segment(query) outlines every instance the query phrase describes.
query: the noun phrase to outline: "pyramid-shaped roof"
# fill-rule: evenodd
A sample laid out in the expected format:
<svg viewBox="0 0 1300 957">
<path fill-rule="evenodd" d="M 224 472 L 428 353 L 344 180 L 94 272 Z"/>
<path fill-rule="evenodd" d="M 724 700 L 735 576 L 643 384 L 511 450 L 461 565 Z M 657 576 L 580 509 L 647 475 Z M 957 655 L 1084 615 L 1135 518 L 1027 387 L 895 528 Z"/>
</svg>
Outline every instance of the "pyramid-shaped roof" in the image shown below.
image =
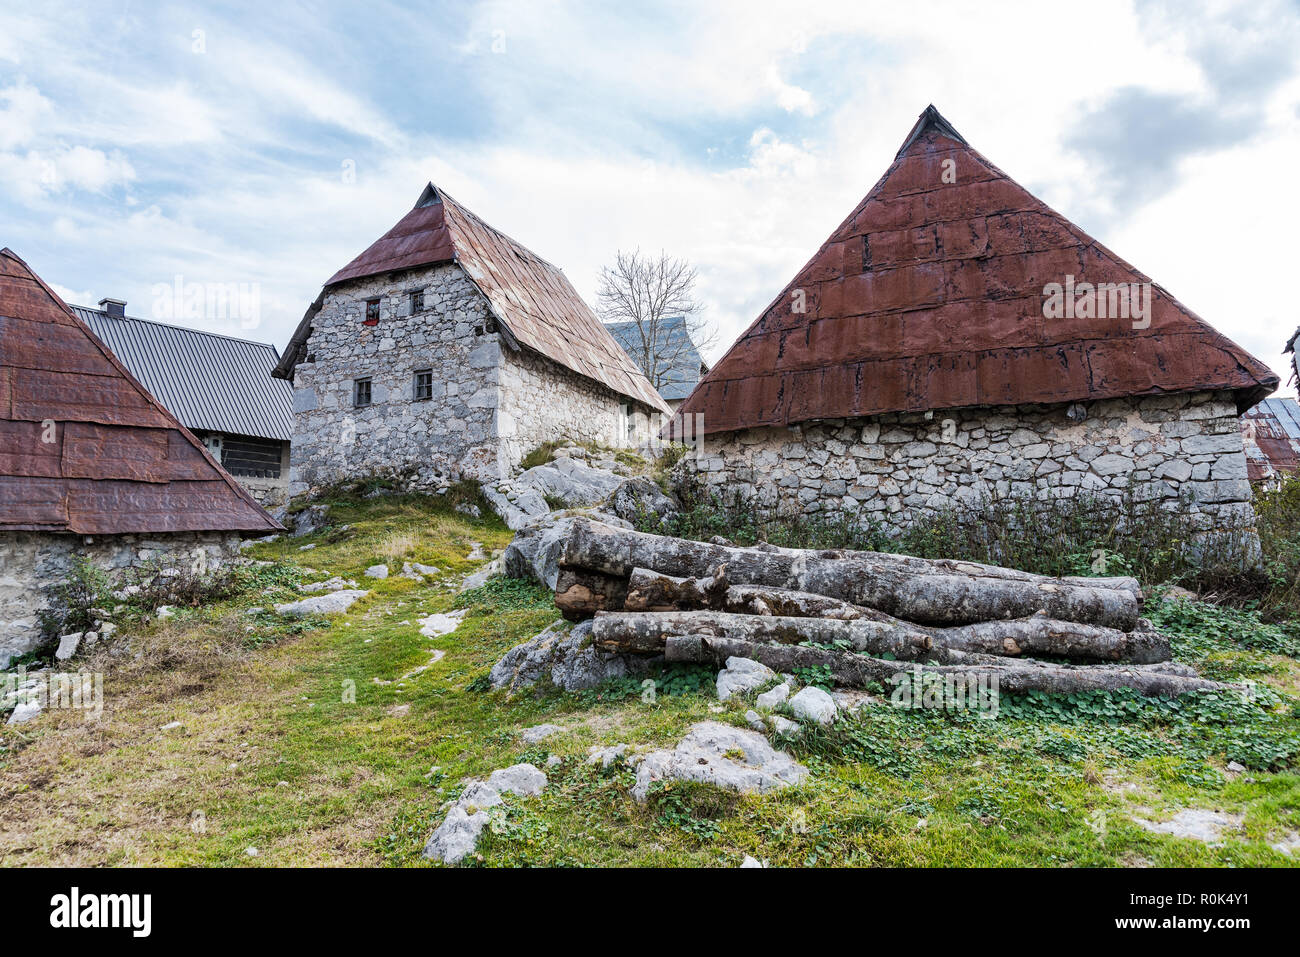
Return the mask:
<svg viewBox="0 0 1300 957">
<path fill-rule="evenodd" d="M 23 261 L 7 248 L 0 251 L 0 530 L 29 530 L 92 535 L 194 531 L 273 532 L 281 527 L 210 457 L 200 442 L 151 396 L 110 351 Z"/>
<path fill-rule="evenodd" d="M 973 406 L 1054 403 L 1206 390 L 1232 390 L 1242 411 L 1276 388 L 1279 380 L 1265 365 L 1212 328 L 1158 285 L 1150 285 L 1150 326 L 1137 329 L 1129 319 L 1045 318 L 1045 288 L 1052 283 L 1151 283 L 1145 276 L 1018 185 L 981 155 L 932 106 L 924 111 L 884 176 L 796 276 L 703 379 L 678 414 L 703 413 L 703 429 L 709 433 L 822 419 Z"/>
<path fill-rule="evenodd" d="M 431 183 L 424 188 L 414 208 L 390 230 L 326 282 L 325 289 L 350 280 L 447 262 L 460 264 L 489 301 L 509 341 L 535 351 L 573 371 L 660 412 L 668 411 L 658 393 L 600 322 L 560 269 L 489 225 Z M 306 313 L 274 374 L 290 378 L 301 347 L 306 341 L 317 306 Z"/>
</svg>

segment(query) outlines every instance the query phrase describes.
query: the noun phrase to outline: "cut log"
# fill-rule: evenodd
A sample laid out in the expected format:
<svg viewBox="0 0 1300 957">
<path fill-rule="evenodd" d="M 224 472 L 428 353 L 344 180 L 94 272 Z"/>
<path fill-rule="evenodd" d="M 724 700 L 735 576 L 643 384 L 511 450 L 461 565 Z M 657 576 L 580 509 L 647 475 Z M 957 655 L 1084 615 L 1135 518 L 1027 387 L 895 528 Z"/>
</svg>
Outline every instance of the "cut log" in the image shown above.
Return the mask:
<svg viewBox="0 0 1300 957">
<path fill-rule="evenodd" d="M 1153 632 L 1125 632 L 1078 623 L 1057 621 L 1040 616 L 1009 621 L 987 622 L 944 628 L 920 626 L 894 619 L 840 619 L 753 615 L 710 611 L 599 613 L 593 625 L 593 642 L 605 651 L 661 653 L 669 636 L 699 634 L 785 644 L 812 643 L 839 647 L 864 654 L 892 656 L 900 660 L 951 663 L 972 655 L 1002 657 L 1043 656 L 1085 661 L 1151 663 L 1170 659 L 1168 640 Z"/>
<path fill-rule="evenodd" d="M 882 611 L 892 616 L 924 624 L 954 625 L 1001 619 L 1026 618 L 1039 613 L 1056 620 L 1088 623 L 1130 632 L 1137 622 L 1141 607 L 1141 591 L 1135 579 L 1054 579 L 973 563 L 923 560 L 872 552 L 822 552 L 775 548 L 734 548 L 620 529 L 583 519 L 575 522 L 561 561 L 563 566 L 627 578 L 638 567 L 684 578 L 707 578 L 723 565 L 731 584 L 762 585 L 818 594 Z"/>
<path fill-rule="evenodd" d="M 698 634 L 669 637 L 665 645 L 665 660 L 704 663 L 721 668 L 732 656 L 754 659 L 781 673 L 801 668 L 828 667 L 837 685 L 862 688 L 875 684 L 895 687 L 916 669 L 970 684 L 982 682 L 1000 693 L 1022 693 L 1030 691 L 1065 694 L 1087 691 L 1130 689 L 1142 695 L 1171 697 L 1198 690 L 1216 690 L 1239 687 L 1196 677 L 1183 667 L 1165 664 L 1145 665 L 1065 665 L 1023 660 L 953 666 L 911 663 L 874 658 L 848 652 Z"/>
<path fill-rule="evenodd" d="M 577 621 L 589 618 L 598 611 L 623 609 L 627 593 L 627 579 L 579 569 L 561 567 L 558 574 L 555 598 L 555 604 L 566 620 Z"/>
</svg>

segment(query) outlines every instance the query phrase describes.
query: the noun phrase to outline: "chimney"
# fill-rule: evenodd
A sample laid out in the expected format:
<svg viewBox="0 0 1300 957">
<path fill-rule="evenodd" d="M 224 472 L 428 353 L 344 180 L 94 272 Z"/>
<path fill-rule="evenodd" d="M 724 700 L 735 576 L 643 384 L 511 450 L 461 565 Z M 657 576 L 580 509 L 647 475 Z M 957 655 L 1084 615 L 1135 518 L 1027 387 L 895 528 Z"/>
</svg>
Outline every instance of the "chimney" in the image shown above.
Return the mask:
<svg viewBox="0 0 1300 957">
<path fill-rule="evenodd" d="M 105 311 L 109 316 L 118 317 L 124 317 L 126 301 L 109 298 L 105 298 L 100 300 L 98 304 L 101 310 Z"/>
</svg>

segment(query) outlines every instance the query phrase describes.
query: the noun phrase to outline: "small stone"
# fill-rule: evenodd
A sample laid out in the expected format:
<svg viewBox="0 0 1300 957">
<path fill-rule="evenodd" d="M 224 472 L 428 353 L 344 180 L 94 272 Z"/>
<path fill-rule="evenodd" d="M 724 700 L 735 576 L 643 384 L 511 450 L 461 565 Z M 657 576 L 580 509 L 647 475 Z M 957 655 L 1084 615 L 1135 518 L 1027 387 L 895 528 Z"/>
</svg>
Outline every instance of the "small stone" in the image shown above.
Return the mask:
<svg viewBox="0 0 1300 957">
<path fill-rule="evenodd" d="M 257 857 L 259 854 L 258 848 L 251 846 L 245 849 L 245 855 L 249 857 Z"/>
<path fill-rule="evenodd" d="M 821 725 L 827 725 L 834 721 L 838 707 L 829 694 L 820 688 L 810 686 L 803 689 L 790 699 L 789 704 L 792 713 L 802 721 L 811 721 Z"/>
<path fill-rule="evenodd" d="M 369 567 L 364 571 L 367 577 L 379 579 L 386 579 L 389 574 L 389 570 L 386 564 L 377 564 Z"/>
<path fill-rule="evenodd" d="M 175 612 L 175 608 L 172 606 L 163 606 L 157 607 L 156 614 L 157 619 L 166 619 L 174 616 Z"/>
<path fill-rule="evenodd" d="M 750 659 L 733 656 L 727 659 L 725 669 L 719 673 L 716 682 L 716 692 L 719 700 L 726 701 L 734 694 L 747 692 L 760 686 L 776 676 L 774 671 L 759 662 Z"/>
<path fill-rule="evenodd" d="M 304 599 L 300 601 L 275 605 L 275 611 L 279 614 L 294 617 L 304 617 L 315 614 L 332 614 L 344 612 L 356 601 L 370 593 L 366 591 L 346 589 Z"/>
<path fill-rule="evenodd" d="M 779 715 L 775 715 L 770 718 L 774 731 L 778 736 L 787 737 L 796 737 L 802 733 L 802 727 L 796 722 Z"/>
<path fill-rule="evenodd" d="M 1245 766 L 1234 760 L 1229 762 L 1226 766 L 1226 770 L 1233 773 L 1241 773 L 1247 770 Z"/>
<path fill-rule="evenodd" d="M 546 775 L 532 764 L 520 763 L 507 768 L 492 772 L 488 780 L 488 785 L 502 792 L 526 796 L 533 796 L 541 793 L 547 784 Z"/>
<path fill-rule="evenodd" d="M 758 707 L 768 710 L 771 710 L 788 699 L 791 690 L 789 684 L 784 682 L 777 685 L 768 691 L 761 694 L 755 699 Z"/>
<path fill-rule="evenodd" d="M 599 763 L 603 767 L 608 767 L 625 756 L 629 747 L 625 742 L 614 746 L 606 747 L 593 746 L 589 749 L 586 763 L 591 764 Z"/>
<path fill-rule="evenodd" d="M 755 858 L 752 856 L 746 855 L 740 867 L 743 868 L 767 868 L 768 864 Z"/>
<path fill-rule="evenodd" d="M 18 704 L 11 713 L 6 723 L 8 725 L 15 725 L 25 723 L 38 715 L 42 709 L 40 704 L 35 701 L 25 701 Z"/>
<path fill-rule="evenodd" d="M 68 660 L 75 654 L 83 637 L 82 633 L 72 633 L 60 637 L 58 646 L 55 652 L 55 657 L 59 660 Z"/>
<path fill-rule="evenodd" d="M 164 725 L 159 729 L 162 731 L 166 731 L 182 727 L 182 722 L 178 721 L 174 721 Z"/>
<path fill-rule="evenodd" d="M 520 736 L 527 743 L 536 743 L 554 734 L 559 733 L 565 730 L 562 726 L 547 723 L 527 728 L 522 731 Z"/>
<path fill-rule="evenodd" d="M 754 710 L 750 710 L 745 713 L 745 718 L 750 727 L 757 731 L 762 732 L 766 730 L 766 725 L 761 715 Z"/>
<path fill-rule="evenodd" d="M 665 779 L 698 782 L 741 793 L 763 793 L 801 783 L 809 772 L 785 753 L 774 749 L 763 736 L 755 732 L 711 721 L 696 723 L 676 748 L 646 754 L 638 766 L 636 781 L 631 792 L 636 801 L 645 802 L 652 783 Z"/>
</svg>

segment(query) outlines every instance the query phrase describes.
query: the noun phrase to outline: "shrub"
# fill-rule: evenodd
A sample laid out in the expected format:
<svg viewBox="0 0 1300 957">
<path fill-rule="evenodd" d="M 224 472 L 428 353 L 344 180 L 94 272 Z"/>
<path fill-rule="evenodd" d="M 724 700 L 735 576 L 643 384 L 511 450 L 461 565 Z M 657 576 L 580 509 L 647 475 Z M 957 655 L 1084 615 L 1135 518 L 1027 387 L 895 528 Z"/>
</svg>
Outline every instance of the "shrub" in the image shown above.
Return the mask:
<svg viewBox="0 0 1300 957">
<path fill-rule="evenodd" d="M 91 629 L 97 616 L 92 609 L 101 608 L 110 598 L 110 582 L 106 572 L 87 559 L 75 556 L 68 578 L 49 589 L 47 606 L 37 614 L 43 640 L 49 641 L 71 632 L 83 632 Z"/>
</svg>

